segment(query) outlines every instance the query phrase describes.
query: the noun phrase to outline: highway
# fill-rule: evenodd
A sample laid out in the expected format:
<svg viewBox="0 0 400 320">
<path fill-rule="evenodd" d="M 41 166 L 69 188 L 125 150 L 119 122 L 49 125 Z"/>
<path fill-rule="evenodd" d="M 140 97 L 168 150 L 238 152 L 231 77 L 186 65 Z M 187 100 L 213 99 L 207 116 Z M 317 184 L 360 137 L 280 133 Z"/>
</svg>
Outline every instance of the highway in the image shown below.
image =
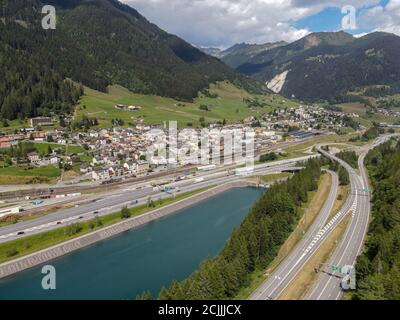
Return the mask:
<svg viewBox="0 0 400 320">
<path fill-rule="evenodd" d="M 368 179 L 364 164 L 365 157 L 370 150 L 389 139 L 392 135 L 378 138 L 375 143 L 362 149 L 362 154 L 359 159 L 358 163 L 360 170 L 360 175 L 350 166 L 346 162 L 327 152 L 322 149 L 322 144 L 317 146 L 319 152 L 339 163 L 348 171 L 350 179 L 350 194 L 342 208 L 326 225 L 322 225 L 321 229 L 312 227 L 313 232 L 309 231 L 305 237 L 286 259 L 281 264 L 268 278 L 257 291 L 253 293 L 250 299 L 255 300 L 270 300 L 277 299 L 282 292 L 287 288 L 304 266 L 318 250 L 331 233 L 343 220 L 350 212 L 353 218 L 344 238 L 334 255 L 330 264 L 341 266 L 350 265 L 354 265 L 357 257 L 362 249 L 369 222 L 370 204 L 370 193 L 365 191 L 368 187 Z M 342 294 L 340 285 L 341 279 L 327 274 L 323 274 L 307 298 L 311 300 L 326 299 L 339 299 Z M 314 233 L 318 232 L 313 239 L 308 233 Z M 320 215 L 324 216 L 326 213 L 323 208 Z"/>
<path fill-rule="evenodd" d="M 306 252 L 314 239 L 325 225 L 331 212 L 336 199 L 339 183 L 338 176 L 335 172 L 329 171 L 328 172 L 332 177 L 332 183 L 329 195 L 324 205 L 319 214 L 303 238 L 289 255 L 257 290 L 250 297 L 251 300 L 270 300 L 278 298 L 285 288 L 291 283 L 307 260 L 308 257 L 312 255 L 310 251 L 307 255 Z"/>
<path fill-rule="evenodd" d="M 360 175 L 354 174 L 351 175 L 352 189 L 351 193 L 356 195 L 356 205 L 355 209 L 352 213 L 352 220 L 343 238 L 328 264 L 342 267 L 347 266 L 355 266 L 357 258 L 361 253 L 366 235 L 368 230 L 370 211 L 370 197 L 368 177 L 364 164 L 365 158 L 369 151 L 379 145 L 387 141 L 391 136 L 381 137 L 373 144 L 365 148 L 359 157 L 358 164 Z M 332 274 L 322 272 L 316 284 L 307 296 L 307 300 L 336 300 L 341 299 L 343 292 L 340 284 L 342 279 Z M 329 155 L 333 159 L 338 161 L 336 157 Z M 351 169 L 347 164 L 346 169 Z M 343 166 L 343 161 L 340 161 Z"/>
<path fill-rule="evenodd" d="M 51 188 L 54 192 L 54 194 L 61 194 L 75 192 L 88 192 L 103 186 L 98 182 L 91 181 L 89 182 L 81 182 L 73 184 L 69 183 L 58 183 L 55 185 L 45 185 L 23 186 L 18 185 L 0 186 L 0 199 L 7 200 L 16 200 L 27 195 L 35 196 L 39 194 L 47 194 Z M 185 174 L 187 172 L 195 169 L 196 165 L 185 167 L 155 172 L 148 175 L 144 175 L 133 178 L 128 178 L 122 181 L 112 183 L 106 186 L 109 188 L 125 186 L 137 183 L 148 183 L 156 179 L 166 179 L 173 175 Z M 279 142 L 279 143 L 255 150 L 255 159 L 259 161 L 260 155 L 271 152 L 303 144 L 311 140 L 315 139 L 315 137 L 311 137 L 297 141 Z M 19 195 L 20 191 L 25 191 L 27 192 Z M 223 157 L 221 157 L 220 162 L 223 163 Z M 235 164 L 230 167 L 235 167 Z"/>
<path fill-rule="evenodd" d="M 64 226 L 74 222 L 88 220 L 92 218 L 96 215 L 101 216 L 116 212 L 125 206 L 132 208 L 147 203 L 149 197 L 156 200 L 172 196 L 164 192 L 156 191 L 151 187 L 146 187 L 136 190 L 132 187 L 118 193 L 113 192 L 102 199 L 84 204 L 80 206 L 59 211 L 30 220 L 11 225 L 5 226 L 0 228 L 0 243 Z M 243 179 L 243 177 L 233 175 L 229 171 L 211 172 L 202 176 L 198 181 L 197 177 L 170 184 L 173 187 L 179 187 L 181 193 L 193 191 L 203 188 Z M 279 172 L 286 170 L 294 166 L 299 161 L 304 161 L 316 155 L 309 156 L 263 164 L 255 166 L 254 170 L 250 176 Z"/>
</svg>

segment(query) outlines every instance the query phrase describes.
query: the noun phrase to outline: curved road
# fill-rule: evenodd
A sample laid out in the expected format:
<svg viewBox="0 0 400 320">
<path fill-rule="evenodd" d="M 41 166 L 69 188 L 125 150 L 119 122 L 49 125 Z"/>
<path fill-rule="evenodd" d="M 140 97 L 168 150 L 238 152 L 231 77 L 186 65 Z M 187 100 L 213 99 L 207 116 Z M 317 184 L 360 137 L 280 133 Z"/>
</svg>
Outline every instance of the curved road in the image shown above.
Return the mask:
<svg viewBox="0 0 400 320">
<path fill-rule="evenodd" d="M 368 177 L 364 164 L 365 158 L 369 151 L 379 145 L 387 141 L 391 136 L 379 137 L 374 144 L 365 148 L 358 160 L 358 164 L 360 175 L 354 174 L 354 170 L 346 164 L 345 168 L 351 172 L 352 194 L 356 195 L 356 207 L 352 214 L 352 220 L 339 246 L 335 251 L 328 264 L 342 267 L 347 265 L 350 266 L 355 266 L 357 258 L 362 251 L 365 238 L 368 230 L 370 211 L 370 195 L 369 191 Z M 326 273 L 322 273 L 313 289 L 310 292 L 307 297 L 308 300 L 337 300 L 341 298 L 343 293 L 340 283 L 342 279 Z M 339 159 L 334 156 L 327 154 L 332 159 L 338 161 L 344 166 L 345 162 Z"/>
<path fill-rule="evenodd" d="M 349 172 L 351 192 L 349 196 L 339 212 L 312 238 L 308 236 L 303 240 L 281 264 L 276 270 L 250 298 L 254 300 L 268 300 L 277 299 L 282 292 L 286 289 L 303 267 L 318 250 L 332 232 L 343 220 L 351 212 L 353 218 L 344 238 L 329 264 L 341 266 L 350 265 L 354 265 L 357 258 L 362 249 L 369 222 L 370 204 L 370 196 L 366 189 L 368 186 L 368 178 L 364 166 L 364 160 L 367 153 L 378 145 L 388 140 L 392 135 L 378 138 L 376 143 L 365 148 L 358 162 L 360 170 L 360 175 L 344 161 L 333 155 L 321 149 L 322 145 L 317 146 L 319 152 L 342 165 Z M 309 300 L 327 299 L 339 299 L 342 293 L 340 285 L 341 279 L 324 274 L 320 278 L 317 284 L 308 296 Z M 326 215 L 323 209 L 321 215 Z M 332 206 L 329 210 L 328 217 L 331 210 Z"/>
<path fill-rule="evenodd" d="M 338 175 L 334 172 L 328 171 L 332 178 L 332 183 L 329 195 L 325 203 L 318 216 L 303 238 L 289 255 L 257 290 L 250 297 L 251 300 L 270 300 L 278 298 L 283 291 L 293 280 L 312 254 L 313 249 L 309 247 L 316 237 L 318 237 L 320 233 L 327 221 L 331 212 L 337 196 L 338 184 L 339 186 Z"/>
</svg>

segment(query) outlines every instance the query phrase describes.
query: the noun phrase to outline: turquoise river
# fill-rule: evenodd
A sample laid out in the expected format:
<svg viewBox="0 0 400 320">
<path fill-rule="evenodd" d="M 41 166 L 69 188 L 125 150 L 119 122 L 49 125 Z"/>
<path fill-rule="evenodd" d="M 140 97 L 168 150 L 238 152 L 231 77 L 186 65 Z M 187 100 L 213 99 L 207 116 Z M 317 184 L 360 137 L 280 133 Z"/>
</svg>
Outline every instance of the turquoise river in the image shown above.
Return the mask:
<svg viewBox="0 0 400 320">
<path fill-rule="evenodd" d="M 56 270 L 56 290 L 44 291 L 41 285 L 43 276 L 41 272 L 42 266 L 34 268 L 4 279 L 0 279 L 0 300 L 10 299 L 133 299 L 139 294 L 147 290 L 155 297 L 161 288 L 170 284 L 173 279 L 181 280 L 190 275 L 205 258 L 215 256 L 223 247 L 234 228 L 239 226 L 251 207 L 260 196 L 263 190 L 254 188 L 242 188 L 230 190 L 180 211 L 175 214 L 83 249 L 47 263 L 54 266 Z"/>
</svg>

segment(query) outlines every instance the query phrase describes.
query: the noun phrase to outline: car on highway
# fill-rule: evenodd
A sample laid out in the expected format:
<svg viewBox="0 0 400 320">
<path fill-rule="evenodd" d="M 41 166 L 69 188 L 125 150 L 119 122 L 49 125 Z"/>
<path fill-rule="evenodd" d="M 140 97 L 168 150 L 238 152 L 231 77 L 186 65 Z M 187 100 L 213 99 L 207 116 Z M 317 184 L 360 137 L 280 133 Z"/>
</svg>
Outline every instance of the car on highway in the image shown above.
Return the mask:
<svg viewBox="0 0 400 320">
<path fill-rule="evenodd" d="M 83 216 L 79 216 L 78 220 L 79 218 L 80 220 L 84 218 Z"/>
<path fill-rule="evenodd" d="M 98 215 L 99 213 L 99 211 L 94 211 L 93 213 L 94 215 Z"/>
<path fill-rule="evenodd" d="M 20 231 L 16 234 L 19 235 L 23 235 L 26 233 L 24 231 Z"/>
<path fill-rule="evenodd" d="M 63 223 L 60 221 L 59 221 L 55 224 L 60 225 Z"/>
</svg>

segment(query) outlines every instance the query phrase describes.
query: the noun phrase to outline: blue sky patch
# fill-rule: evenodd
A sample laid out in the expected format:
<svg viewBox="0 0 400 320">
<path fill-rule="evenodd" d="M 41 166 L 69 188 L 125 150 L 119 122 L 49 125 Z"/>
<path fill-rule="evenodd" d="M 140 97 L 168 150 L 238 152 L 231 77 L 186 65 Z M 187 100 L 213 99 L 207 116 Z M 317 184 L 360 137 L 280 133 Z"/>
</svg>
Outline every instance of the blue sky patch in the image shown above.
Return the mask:
<svg viewBox="0 0 400 320">
<path fill-rule="evenodd" d="M 342 21 L 343 15 L 340 7 L 328 7 L 316 14 L 300 20 L 293 22 L 293 26 L 299 29 L 307 29 L 313 32 L 317 32 L 338 31 L 342 29 Z M 359 34 L 372 31 L 372 29 L 367 29 L 359 28 L 355 30 L 344 30 L 347 32 L 353 34 Z M 379 5 L 384 7 L 388 4 L 389 0 L 381 0 Z M 357 16 L 364 10 L 374 6 L 367 6 L 357 10 Z"/>
</svg>

